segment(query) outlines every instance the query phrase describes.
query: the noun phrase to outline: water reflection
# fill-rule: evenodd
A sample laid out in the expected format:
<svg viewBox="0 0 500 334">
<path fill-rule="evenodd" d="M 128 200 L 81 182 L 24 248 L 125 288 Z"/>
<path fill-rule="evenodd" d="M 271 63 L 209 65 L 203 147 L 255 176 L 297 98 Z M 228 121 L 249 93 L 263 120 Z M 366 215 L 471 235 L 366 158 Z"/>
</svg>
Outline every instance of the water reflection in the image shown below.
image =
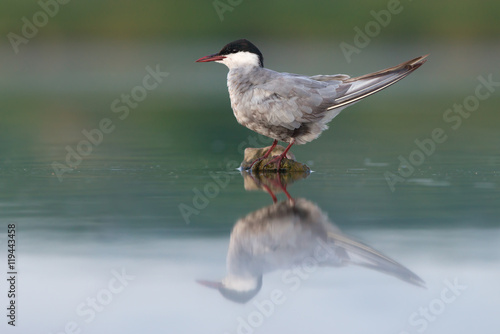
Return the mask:
<svg viewBox="0 0 500 334">
<path fill-rule="evenodd" d="M 418 286 L 424 286 L 424 281 L 414 273 L 394 260 L 369 246 L 343 234 L 328 218 L 326 214 L 315 204 L 305 198 L 292 198 L 286 186 L 299 179 L 306 178 L 308 174 L 268 174 L 252 175 L 243 171 L 246 190 L 260 189 L 270 194 L 273 200 L 273 204 L 250 213 L 237 221 L 232 229 L 227 257 L 227 275 L 219 282 L 201 280 L 197 281 L 202 285 L 216 289 L 226 298 L 234 302 L 245 303 L 257 295 L 262 287 L 263 275 L 276 270 L 286 270 L 282 276 L 283 282 L 293 284 L 298 277 L 319 267 L 339 267 L 349 265 L 355 265 L 378 271 Z M 286 200 L 278 202 L 276 192 L 282 192 L 287 196 Z"/>
</svg>

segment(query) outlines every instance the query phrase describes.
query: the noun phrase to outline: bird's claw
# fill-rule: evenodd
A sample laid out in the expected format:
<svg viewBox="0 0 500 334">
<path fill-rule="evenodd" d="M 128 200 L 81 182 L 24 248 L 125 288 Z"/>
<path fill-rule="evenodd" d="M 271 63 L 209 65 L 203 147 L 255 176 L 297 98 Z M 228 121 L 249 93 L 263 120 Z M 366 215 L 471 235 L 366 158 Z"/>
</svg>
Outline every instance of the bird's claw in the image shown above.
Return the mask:
<svg viewBox="0 0 500 334">
<path fill-rule="evenodd" d="M 283 158 L 281 155 L 276 155 L 278 156 L 275 156 L 262 167 L 265 167 L 272 164 L 276 164 L 276 168 L 279 172 L 281 166 L 281 162 Z"/>
<path fill-rule="evenodd" d="M 257 159 L 252 162 L 249 167 L 246 168 L 246 170 L 252 171 L 253 168 L 255 164 L 263 160 L 264 158 L 265 157 L 261 157 Z"/>
</svg>

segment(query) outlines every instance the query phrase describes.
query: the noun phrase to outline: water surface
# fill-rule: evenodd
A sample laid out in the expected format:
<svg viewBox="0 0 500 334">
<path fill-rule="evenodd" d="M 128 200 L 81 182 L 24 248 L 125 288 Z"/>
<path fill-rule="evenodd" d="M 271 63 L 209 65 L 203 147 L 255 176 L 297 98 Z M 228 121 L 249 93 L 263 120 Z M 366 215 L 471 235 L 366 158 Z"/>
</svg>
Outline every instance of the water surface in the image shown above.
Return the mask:
<svg viewBox="0 0 500 334">
<path fill-rule="evenodd" d="M 262 190 L 246 191 L 242 175 L 234 168 L 241 161 L 243 147 L 269 145 L 269 141 L 238 125 L 231 112 L 224 86 L 225 69 L 193 70 L 181 76 L 174 65 L 165 66 L 171 76 L 124 119 L 110 109 L 113 101 L 140 83 L 147 65 L 155 67 L 162 50 L 127 60 L 135 72 L 124 80 L 110 78 L 92 91 L 92 80 L 63 68 L 46 71 L 36 66 L 13 78 L 11 91 L 2 93 L 3 108 L 0 129 L 0 162 L 1 254 L 5 254 L 7 223 L 17 224 L 18 259 L 18 331 L 57 333 L 76 326 L 84 333 L 136 333 L 160 330 L 169 333 L 257 333 L 298 332 L 395 333 L 492 332 L 498 327 L 497 310 L 500 251 L 499 171 L 498 92 L 485 101 L 456 129 L 442 118 L 445 111 L 474 92 L 478 75 L 489 74 L 481 69 L 472 75 L 464 74 L 461 82 L 435 90 L 420 84 L 437 68 L 429 62 L 429 71 L 420 70 L 394 87 L 346 109 L 317 141 L 292 149 L 297 158 L 315 170 L 310 176 L 287 186 L 290 196 L 313 202 L 341 232 L 376 249 L 425 280 L 426 289 L 364 267 L 313 267 L 306 277 L 300 277 L 298 288 L 283 279 L 284 268 L 264 274 L 261 291 L 245 304 L 234 303 L 215 291 L 198 284 L 196 280 L 221 280 L 226 274 L 226 259 L 232 227 L 241 218 L 272 204 L 272 198 Z M 80 142 L 88 140 L 82 132 L 98 128 L 103 119 L 110 119 L 114 127 L 86 156 L 67 158 L 68 152 L 90 149 Z M 417 165 L 401 164 L 400 156 L 409 161 L 419 148 L 414 140 L 426 141 L 438 127 L 448 138 L 434 147 Z M 61 84 L 51 88 L 26 79 L 30 71 L 44 73 Z M 211 88 L 181 89 L 171 88 L 207 74 Z M 402 177 L 391 188 L 386 175 Z M 268 302 L 277 291 L 281 293 L 271 307 Z M 59 176 L 54 166 L 70 168 Z M 188 68 L 183 59 L 177 63 L 181 69 Z M 278 201 L 287 201 L 283 193 L 277 193 Z"/>
</svg>

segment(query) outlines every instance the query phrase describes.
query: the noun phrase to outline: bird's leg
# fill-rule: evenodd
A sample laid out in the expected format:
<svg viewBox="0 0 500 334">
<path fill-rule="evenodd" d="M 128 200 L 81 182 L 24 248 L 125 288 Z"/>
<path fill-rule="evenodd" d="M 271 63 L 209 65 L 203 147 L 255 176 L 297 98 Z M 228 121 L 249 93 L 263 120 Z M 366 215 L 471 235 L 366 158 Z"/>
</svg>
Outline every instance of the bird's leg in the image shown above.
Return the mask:
<svg viewBox="0 0 500 334">
<path fill-rule="evenodd" d="M 276 184 L 274 185 L 278 184 L 277 185 L 286 196 L 291 204 L 294 204 L 294 200 L 288 192 L 286 188 L 286 184 L 287 183 L 283 184 L 279 170 L 278 169 L 276 176 L 277 174 L 276 181 L 272 183 Z"/>
<path fill-rule="evenodd" d="M 295 201 L 290 195 L 286 189 L 286 186 L 283 190 L 289 201 L 289 203 L 293 205 L 294 203 L 295 205 Z"/>
<path fill-rule="evenodd" d="M 273 203 L 277 203 L 277 198 L 271 188 L 259 180 L 258 180 L 251 174 L 249 174 L 250 177 L 258 187 L 261 187 L 272 197 Z"/>
<path fill-rule="evenodd" d="M 253 161 L 249 168 L 246 168 L 251 170 L 255 164 L 256 163 L 265 159 L 269 156 L 272 151 L 276 146 L 278 142 L 279 141 L 275 139 L 273 142 L 273 143 L 267 152 L 261 157 Z"/>
<path fill-rule="evenodd" d="M 295 140 L 293 137 L 291 141 L 285 150 L 281 155 L 275 157 L 267 163 L 266 164 L 265 166 L 269 165 L 269 164 L 277 162 L 277 170 L 279 171 L 282 159 L 285 157 L 286 157 L 287 153 L 295 142 Z"/>
<path fill-rule="evenodd" d="M 270 187 L 264 184 L 262 184 L 263 189 L 272 197 L 273 203 L 277 203 L 277 198 L 273 191 L 272 191 Z"/>
</svg>

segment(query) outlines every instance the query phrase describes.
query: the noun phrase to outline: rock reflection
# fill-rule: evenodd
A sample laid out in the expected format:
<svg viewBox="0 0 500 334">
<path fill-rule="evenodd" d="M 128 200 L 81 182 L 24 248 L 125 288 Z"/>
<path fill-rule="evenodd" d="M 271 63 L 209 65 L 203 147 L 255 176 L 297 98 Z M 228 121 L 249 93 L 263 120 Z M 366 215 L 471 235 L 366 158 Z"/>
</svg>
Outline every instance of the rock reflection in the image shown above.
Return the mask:
<svg viewBox="0 0 500 334">
<path fill-rule="evenodd" d="M 347 265 L 357 265 L 378 271 L 418 286 L 424 286 L 424 281 L 407 268 L 369 246 L 345 235 L 329 220 L 327 216 L 317 205 L 306 199 L 300 198 L 292 199 L 285 186 L 298 179 L 307 177 L 307 175 L 292 175 L 274 174 L 254 176 L 242 171 L 245 182 L 245 189 L 250 190 L 260 189 L 269 193 L 275 203 L 251 213 L 237 221 L 231 233 L 227 259 L 227 275 L 221 282 L 198 280 L 199 284 L 219 290 L 224 297 L 237 303 L 245 303 L 252 299 L 261 289 L 263 275 L 276 270 L 309 266 L 330 267 L 339 267 Z M 288 200 L 278 202 L 275 193 L 284 192 Z"/>
</svg>

